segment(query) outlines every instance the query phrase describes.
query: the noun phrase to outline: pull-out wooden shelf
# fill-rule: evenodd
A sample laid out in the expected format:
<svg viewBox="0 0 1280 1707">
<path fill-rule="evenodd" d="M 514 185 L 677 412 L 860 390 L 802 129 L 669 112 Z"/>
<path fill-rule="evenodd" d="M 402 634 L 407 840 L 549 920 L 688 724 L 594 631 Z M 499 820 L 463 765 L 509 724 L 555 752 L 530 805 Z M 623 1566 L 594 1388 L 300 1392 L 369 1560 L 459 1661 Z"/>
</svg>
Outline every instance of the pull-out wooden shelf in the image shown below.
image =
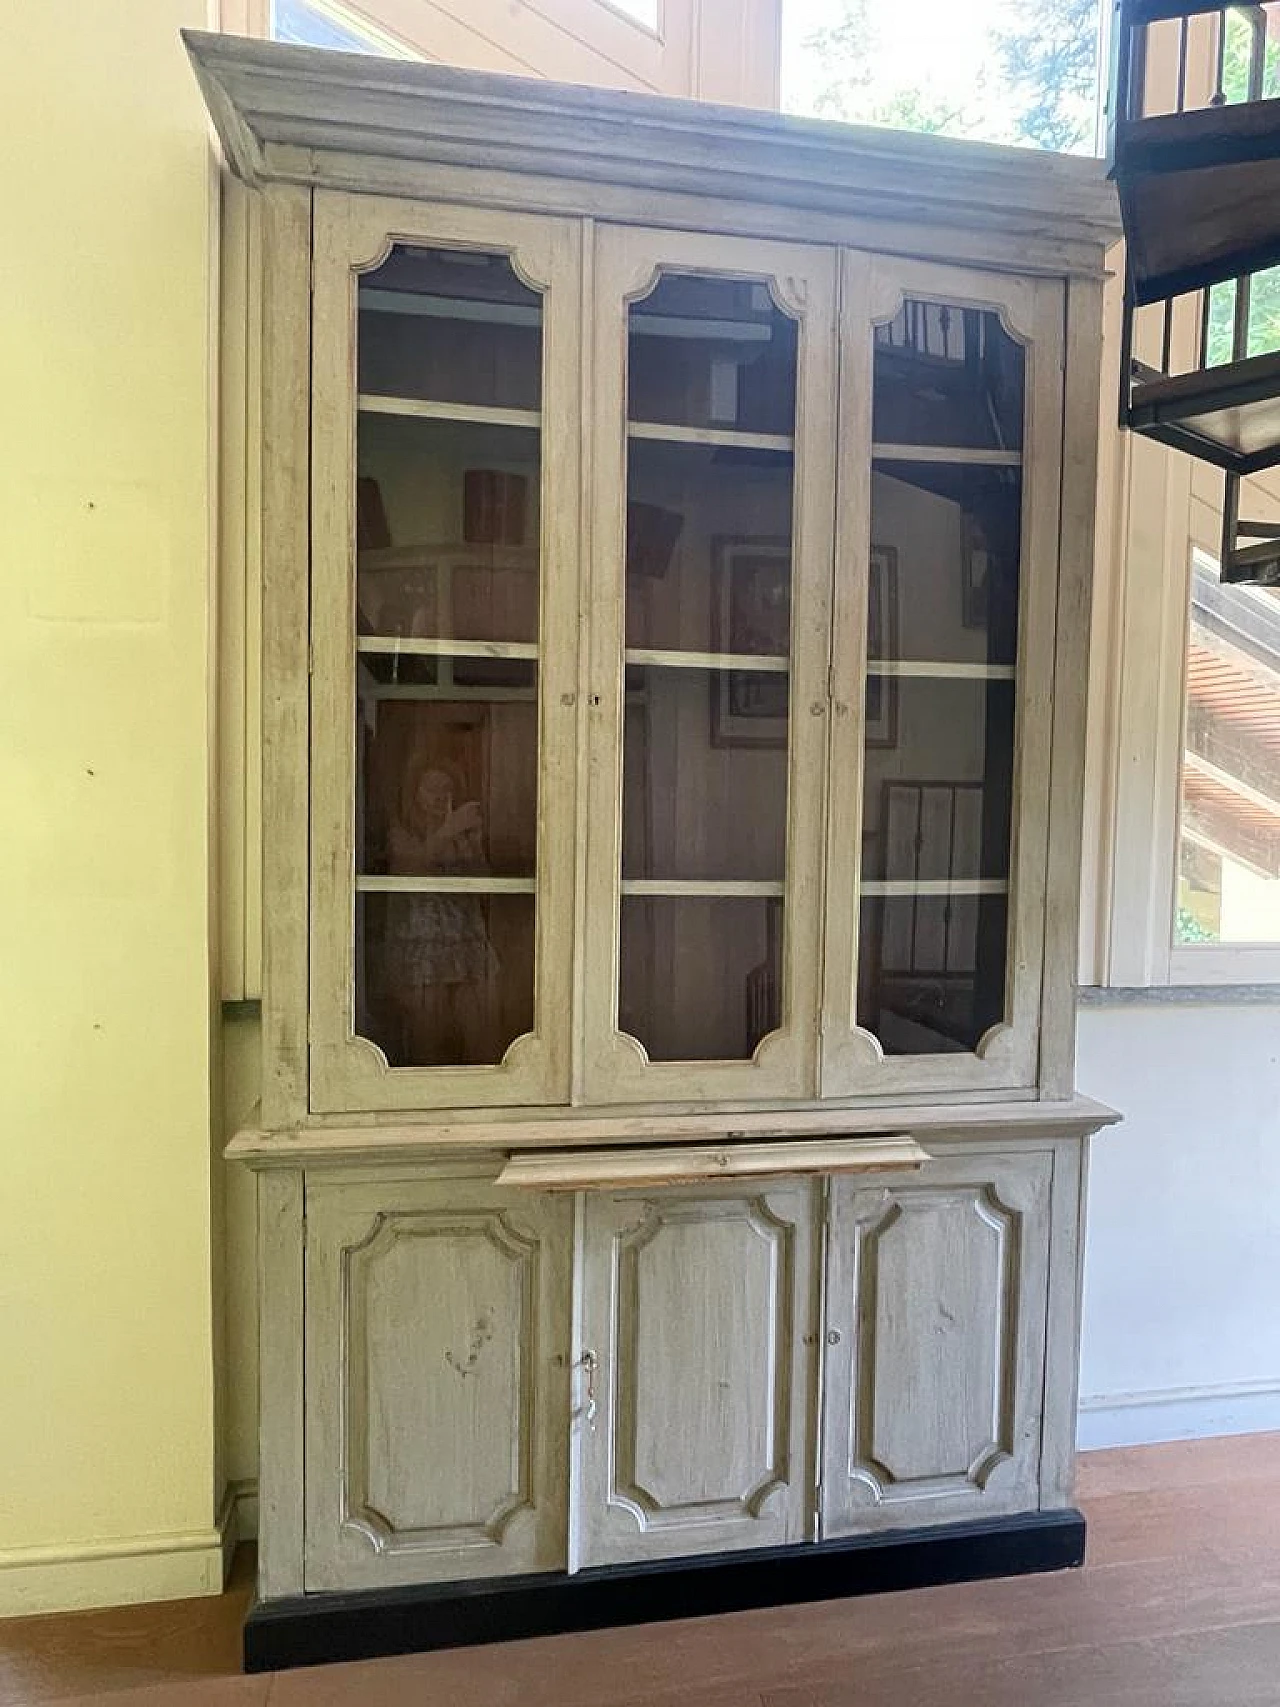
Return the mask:
<svg viewBox="0 0 1280 1707">
<path fill-rule="evenodd" d="M 695 1184 L 706 1180 L 779 1177 L 813 1174 L 848 1174 L 920 1168 L 930 1158 L 928 1152 L 909 1136 L 895 1135 L 840 1142 L 831 1140 L 529 1153 L 511 1155 L 495 1183 L 553 1192 L 617 1187 Z"/>
</svg>

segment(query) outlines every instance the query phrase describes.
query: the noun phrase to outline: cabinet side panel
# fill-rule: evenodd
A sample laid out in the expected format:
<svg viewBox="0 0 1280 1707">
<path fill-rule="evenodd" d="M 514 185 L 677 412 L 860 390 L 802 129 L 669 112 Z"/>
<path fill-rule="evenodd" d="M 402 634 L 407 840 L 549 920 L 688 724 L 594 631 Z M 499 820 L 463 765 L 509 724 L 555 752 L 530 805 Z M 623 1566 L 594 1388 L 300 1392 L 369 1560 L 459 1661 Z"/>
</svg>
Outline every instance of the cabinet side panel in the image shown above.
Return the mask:
<svg viewBox="0 0 1280 1707">
<path fill-rule="evenodd" d="M 1098 496 L 1098 421 L 1097 394 L 1102 343 L 1103 290 L 1101 282 L 1072 280 L 1067 290 L 1062 508 L 1053 710 L 1053 748 L 1049 829 L 1044 977 L 1041 1030 L 1041 1084 L 1045 1097 L 1069 1097 L 1074 1087 L 1076 1019 L 1075 1015 L 1082 848 L 1088 662 Z"/>
<path fill-rule="evenodd" d="M 1041 1464 L 1041 1508 L 1050 1510 L 1070 1504 L 1074 1492 L 1084 1245 L 1084 1219 L 1087 1191 L 1089 1139 L 1060 1141 L 1055 1149 L 1050 1232 L 1051 1246 Z"/>
<path fill-rule="evenodd" d="M 304 1503 L 303 1411 L 304 1395 L 303 1334 L 304 1199 L 301 1172 L 266 1169 L 257 1178 L 260 1373 L 258 1593 L 265 1600 L 300 1593 L 303 1587 Z"/>
<path fill-rule="evenodd" d="M 262 1122 L 269 1127 L 286 1125 L 305 1113 L 307 1058 L 308 638 L 310 289 L 311 198 L 310 191 L 272 185 L 263 200 L 262 508 L 263 622 L 262 764 L 263 968 L 264 1052 Z"/>
</svg>

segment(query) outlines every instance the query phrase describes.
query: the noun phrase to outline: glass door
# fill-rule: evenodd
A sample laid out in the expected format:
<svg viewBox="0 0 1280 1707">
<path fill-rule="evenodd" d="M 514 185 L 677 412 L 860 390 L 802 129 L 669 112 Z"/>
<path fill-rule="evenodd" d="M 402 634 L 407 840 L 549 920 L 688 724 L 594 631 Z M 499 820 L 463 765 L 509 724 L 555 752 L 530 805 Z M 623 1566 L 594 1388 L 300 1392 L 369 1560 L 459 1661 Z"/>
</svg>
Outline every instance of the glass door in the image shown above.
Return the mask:
<svg viewBox="0 0 1280 1707">
<path fill-rule="evenodd" d="M 834 352 L 835 254 L 816 249 L 639 230 L 604 229 L 597 249 L 595 353 L 588 887 L 582 987 L 585 1095 L 594 1102 L 812 1095 L 816 1088 L 816 1035 L 835 420 Z"/>
<path fill-rule="evenodd" d="M 1034 1085 L 1042 952 L 1061 418 L 1062 287 L 850 255 L 845 258 L 843 456 L 834 635 L 833 800 L 828 853 L 827 1017 L 823 1048 L 823 1093 Z"/>
<path fill-rule="evenodd" d="M 579 278 L 577 229 L 569 223 L 320 194 L 317 201 L 313 376 L 313 833 L 312 1096 L 318 1110 L 534 1104 L 567 1100 L 576 719 L 578 450 L 576 433 L 546 424 L 572 422 L 578 408 Z"/>
</svg>

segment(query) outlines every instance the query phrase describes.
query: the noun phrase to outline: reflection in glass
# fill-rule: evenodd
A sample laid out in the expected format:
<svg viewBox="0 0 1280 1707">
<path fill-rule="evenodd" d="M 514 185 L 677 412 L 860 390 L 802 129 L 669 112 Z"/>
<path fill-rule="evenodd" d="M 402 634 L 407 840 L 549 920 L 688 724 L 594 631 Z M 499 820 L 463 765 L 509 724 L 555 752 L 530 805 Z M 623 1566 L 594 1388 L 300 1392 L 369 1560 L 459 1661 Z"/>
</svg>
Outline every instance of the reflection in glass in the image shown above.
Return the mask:
<svg viewBox="0 0 1280 1707">
<path fill-rule="evenodd" d="M 792 536 L 797 330 L 762 283 L 669 273 L 630 311 L 621 877 L 618 1024 L 657 1060 L 749 1060 L 760 1040 L 781 1022 L 790 721 Z"/>
<path fill-rule="evenodd" d="M 537 843 L 541 303 L 502 257 L 399 247 L 359 288 L 359 401 L 355 503 L 356 591 L 356 1022 L 396 1066 L 492 1065 L 533 1022 Z"/>
<path fill-rule="evenodd" d="M 517 279 L 507 257 L 397 246 L 383 265 L 359 279 L 358 391 L 446 403 L 537 411 L 541 405 L 541 298 Z"/>
<path fill-rule="evenodd" d="M 876 328 L 873 416 L 873 440 L 879 445 L 945 446 L 1013 451 L 1022 447 L 1025 404 L 1025 352 L 1004 328 L 998 313 L 907 299 L 894 320 Z"/>
<path fill-rule="evenodd" d="M 767 897 L 634 897 L 624 894 L 621 905 L 619 1001 L 619 1027 L 642 1043 L 652 1061 L 749 1060 L 761 1039 L 781 1022 L 782 899 Z"/>
<path fill-rule="evenodd" d="M 866 746 L 863 801 L 863 879 L 902 881 L 1005 879 L 1009 874 L 1013 783 L 1015 694 L 1012 680 L 909 678 L 892 682 L 896 700 L 896 739 L 891 746 Z"/>
<path fill-rule="evenodd" d="M 790 536 L 793 501 L 793 459 L 789 452 L 632 439 L 628 456 L 628 536 L 626 570 L 626 646 L 635 648 L 763 655 L 786 659 L 790 648 Z"/>
<path fill-rule="evenodd" d="M 628 416 L 631 422 L 665 423 L 690 428 L 718 428 L 791 436 L 795 421 L 797 326 L 774 302 L 767 284 L 672 273 L 663 275 L 646 298 L 631 307 L 629 322 Z"/>
<path fill-rule="evenodd" d="M 893 554 L 896 576 L 904 579 L 890 608 L 869 625 L 869 658 L 961 664 L 1014 664 L 1017 648 L 1022 490 L 1021 469 L 932 462 L 878 461 L 872 468 L 872 538 L 879 550 Z"/>
<path fill-rule="evenodd" d="M 1003 895 L 915 894 L 906 896 L 864 898 L 861 909 L 862 953 L 859 966 L 858 1023 L 878 1036 L 887 1056 L 970 1052 L 1004 1015 L 1008 899 Z"/>
<path fill-rule="evenodd" d="M 382 1048 L 392 1067 L 485 1065 L 496 1063 L 513 1040 L 534 1027 L 534 899 L 533 895 L 367 894 L 356 895 L 356 1030 Z"/>
<path fill-rule="evenodd" d="M 874 439 L 861 862 L 862 888 L 858 989 L 859 1024 L 875 1033 L 889 1056 L 971 1051 L 1004 1015 L 1011 860 L 1023 489 L 1021 468 L 1026 356 L 993 312 L 908 300 L 894 321 L 875 334 Z"/>
<path fill-rule="evenodd" d="M 624 726 L 623 879 L 783 881 L 785 861 L 787 789 L 787 675 L 692 669 L 650 669 L 628 668 Z"/>
<path fill-rule="evenodd" d="M 534 429 L 388 415 L 365 410 L 361 413 L 358 440 L 357 622 L 362 634 L 533 643 L 538 639 L 539 433 Z"/>
</svg>

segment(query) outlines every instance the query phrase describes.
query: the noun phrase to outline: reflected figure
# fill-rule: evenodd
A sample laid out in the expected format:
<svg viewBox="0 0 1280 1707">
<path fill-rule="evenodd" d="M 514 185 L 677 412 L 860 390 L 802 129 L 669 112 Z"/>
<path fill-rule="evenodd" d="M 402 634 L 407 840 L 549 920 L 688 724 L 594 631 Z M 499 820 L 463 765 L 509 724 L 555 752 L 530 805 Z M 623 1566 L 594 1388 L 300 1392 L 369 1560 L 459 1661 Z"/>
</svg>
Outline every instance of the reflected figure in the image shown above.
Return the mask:
<svg viewBox="0 0 1280 1707">
<path fill-rule="evenodd" d="M 417 1065 L 481 1064 L 496 1060 L 495 1027 L 499 963 L 487 930 L 486 901 L 480 894 L 400 895 L 389 914 L 385 958 L 388 1006 L 397 1014 L 402 1038 L 401 1060 Z M 398 816 L 389 833 L 389 870 L 395 876 L 479 877 L 486 873 L 483 809 L 477 800 L 455 805 L 455 780 L 437 764 L 422 759 L 408 767 L 400 794 Z"/>
</svg>

